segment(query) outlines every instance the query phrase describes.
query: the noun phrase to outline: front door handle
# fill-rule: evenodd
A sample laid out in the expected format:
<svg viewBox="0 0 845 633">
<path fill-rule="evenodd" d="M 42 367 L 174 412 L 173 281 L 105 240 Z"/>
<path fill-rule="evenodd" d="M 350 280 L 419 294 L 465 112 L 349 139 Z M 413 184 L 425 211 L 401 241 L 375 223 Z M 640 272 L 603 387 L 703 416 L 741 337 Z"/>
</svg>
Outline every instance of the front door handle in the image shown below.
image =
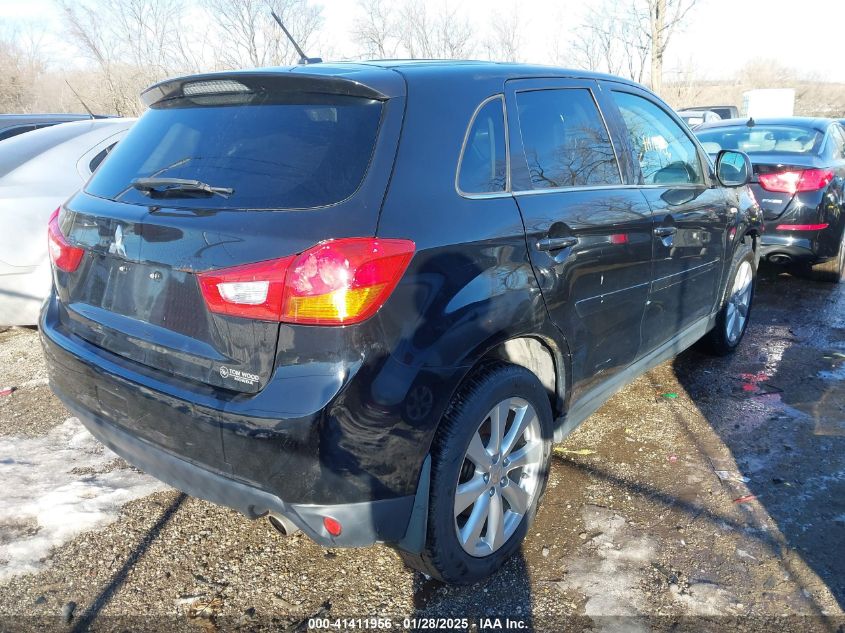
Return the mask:
<svg viewBox="0 0 845 633">
<path fill-rule="evenodd" d="M 667 226 L 662 227 L 656 227 L 653 231 L 655 235 L 662 238 L 667 237 L 674 235 L 677 231 L 677 227 Z"/>
<path fill-rule="evenodd" d="M 539 240 L 536 245 L 537 249 L 543 251 L 553 251 L 562 249 L 573 246 L 578 243 L 578 239 L 574 237 L 546 237 Z"/>
</svg>

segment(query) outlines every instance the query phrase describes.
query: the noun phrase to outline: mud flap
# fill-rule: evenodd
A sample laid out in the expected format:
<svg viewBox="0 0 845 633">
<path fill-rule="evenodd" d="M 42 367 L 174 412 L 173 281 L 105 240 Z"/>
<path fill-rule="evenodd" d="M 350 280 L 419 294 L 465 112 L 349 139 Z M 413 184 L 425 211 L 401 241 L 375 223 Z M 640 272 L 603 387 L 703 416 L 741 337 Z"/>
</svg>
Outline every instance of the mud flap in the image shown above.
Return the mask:
<svg viewBox="0 0 845 633">
<path fill-rule="evenodd" d="M 411 554 L 420 554 L 425 547 L 430 483 L 431 456 L 427 455 L 422 467 L 412 511 L 404 537 L 397 544 L 398 548 Z"/>
</svg>

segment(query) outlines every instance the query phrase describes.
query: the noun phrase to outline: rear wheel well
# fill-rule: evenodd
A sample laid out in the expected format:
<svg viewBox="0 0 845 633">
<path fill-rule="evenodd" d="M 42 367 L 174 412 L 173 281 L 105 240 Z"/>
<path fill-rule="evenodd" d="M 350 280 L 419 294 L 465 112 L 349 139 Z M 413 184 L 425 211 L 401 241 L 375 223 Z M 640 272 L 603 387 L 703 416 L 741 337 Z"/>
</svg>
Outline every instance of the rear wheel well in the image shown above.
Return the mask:
<svg viewBox="0 0 845 633">
<path fill-rule="evenodd" d="M 564 370 L 555 360 L 554 354 L 548 346 L 539 339 L 527 336 L 509 339 L 500 343 L 491 349 L 480 359 L 479 363 L 491 360 L 500 360 L 523 367 L 534 374 L 547 392 L 554 416 L 559 416 L 563 411 L 564 406 L 565 378 Z"/>
</svg>

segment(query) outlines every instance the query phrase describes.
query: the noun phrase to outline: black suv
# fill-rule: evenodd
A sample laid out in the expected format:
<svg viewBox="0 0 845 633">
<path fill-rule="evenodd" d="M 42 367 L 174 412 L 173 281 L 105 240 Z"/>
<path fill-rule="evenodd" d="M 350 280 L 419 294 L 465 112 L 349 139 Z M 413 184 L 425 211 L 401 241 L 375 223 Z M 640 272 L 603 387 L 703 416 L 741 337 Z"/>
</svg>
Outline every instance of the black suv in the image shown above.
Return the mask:
<svg viewBox="0 0 845 633">
<path fill-rule="evenodd" d="M 55 284 L 40 321 L 52 388 L 97 438 L 131 463 L 186 492 L 270 521 L 285 533 L 299 529 L 326 547 L 394 544 L 411 565 L 448 582 L 470 582 L 494 571 L 519 546 L 534 516 L 547 479 L 551 443 L 561 440 L 626 382 L 702 338 L 717 353 L 732 352 L 745 332 L 754 289 L 760 212 L 746 186 L 751 166 L 742 152 L 722 152 L 714 167 L 686 126 L 664 103 L 642 87 L 616 78 L 544 67 L 470 62 L 379 62 L 220 73 L 167 80 L 142 93 L 149 109 L 81 191 L 60 208 L 48 226 Z"/>
</svg>

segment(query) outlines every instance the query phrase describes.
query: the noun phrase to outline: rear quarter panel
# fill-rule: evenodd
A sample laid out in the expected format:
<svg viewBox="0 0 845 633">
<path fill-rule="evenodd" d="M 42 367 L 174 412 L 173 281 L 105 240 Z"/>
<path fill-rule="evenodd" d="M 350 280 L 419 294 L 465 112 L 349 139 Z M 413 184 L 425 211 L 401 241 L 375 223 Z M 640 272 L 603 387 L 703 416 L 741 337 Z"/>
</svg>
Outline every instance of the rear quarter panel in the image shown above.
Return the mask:
<svg viewBox="0 0 845 633">
<path fill-rule="evenodd" d="M 528 257 L 522 220 L 516 203 L 510 194 L 478 198 L 464 197 L 456 191 L 455 176 L 465 132 L 475 109 L 487 98 L 503 92 L 503 78 L 478 76 L 472 83 L 440 73 L 436 80 L 421 72 L 409 76 L 407 110 L 396 165 L 380 219 L 378 236 L 413 239 L 417 250 L 405 276 L 379 317 L 387 340 L 386 355 L 373 380 L 369 399 L 386 400 L 382 389 L 394 390 L 390 400 L 398 403 L 400 396 L 412 402 L 419 398 L 430 404 L 410 412 L 394 409 L 419 433 L 415 439 L 427 448 L 443 412 L 460 380 L 483 355 L 502 341 L 527 334 L 542 339 L 555 353 L 558 364 L 567 352 L 556 347 L 557 334 L 548 323 L 546 310 Z M 437 389 L 431 389 L 430 379 L 447 374 L 451 383 L 437 382 Z"/>
</svg>

